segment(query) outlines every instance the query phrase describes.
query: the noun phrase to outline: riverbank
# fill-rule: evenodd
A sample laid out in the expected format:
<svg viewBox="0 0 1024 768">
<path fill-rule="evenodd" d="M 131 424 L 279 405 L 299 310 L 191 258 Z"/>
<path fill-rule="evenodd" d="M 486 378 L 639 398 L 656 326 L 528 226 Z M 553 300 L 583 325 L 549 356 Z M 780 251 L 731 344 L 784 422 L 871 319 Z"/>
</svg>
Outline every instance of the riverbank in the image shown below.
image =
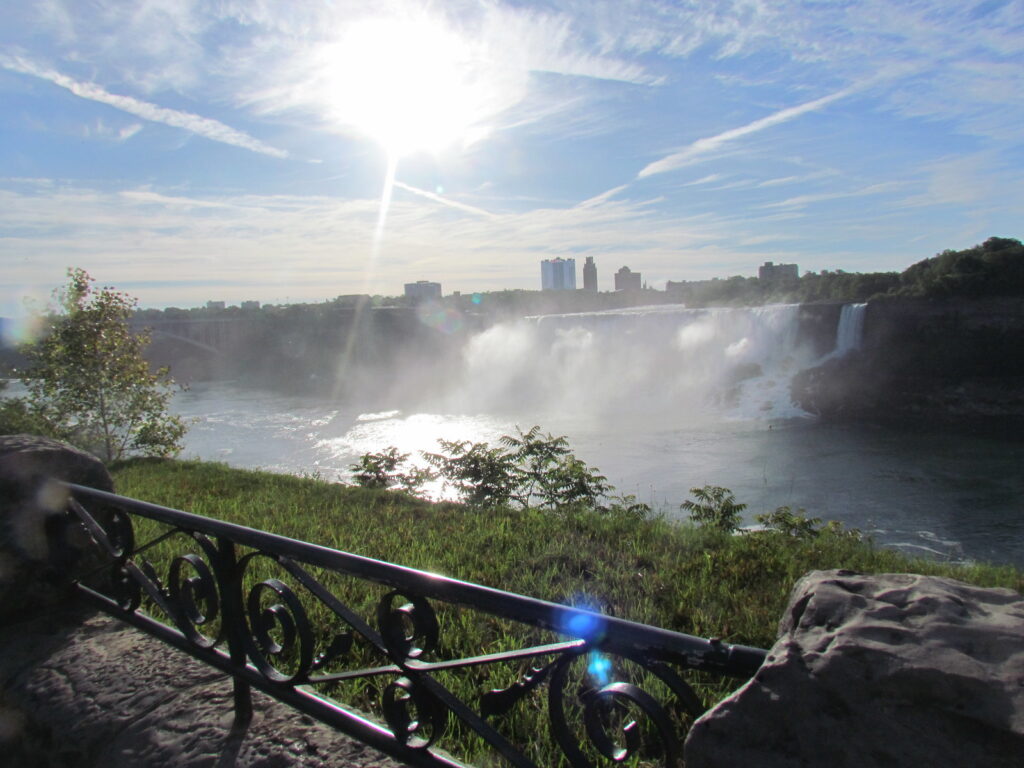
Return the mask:
<svg viewBox="0 0 1024 768">
<path fill-rule="evenodd" d="M 864 572 L 916 572 L 947 576 L 980 585 L 1024 590 L 1024 572 L 1005 566 L 962 566 L 912 559 L 836 529 L 801 539 L 771 531 L 735 536 L 660 519 L 648 520 L 583 511 L 562 514 L 509 510 L 484 512 L 458 504 L 425 502 L 402 494 L 350 487 L 318 479 L 240 470 L 203 462 L 137 460 L 115 467 L 112 474 L 121 494 L 416 568 L 557 602 L 584 602 L 610 614 L 687 633 L 761 647 L 770 647 L 789 591 L 798 577 L 812 569 L 843 568 Z M 515 647 L 523 633 L 505 622 L 470 623 L 458 612 L 441 615 L 445 652 L 456 657 Z M 709 705 L 724 697 L 735 683 L 707 678 L 694 681 L 699 696 Z M 372 616 L 375 598 L 364 585 L 354 584 L 342 596 L 362 615 Z M 148 551 L 160 574 L 166 574 L 171 557 L 185 553 L 164 543 Z M 526 718 L 515 726 L 534 733 L 545 727 Z M 371 706 L 365 691 L 354 691 L 356 705 Z M 480 688 L 468 680 L 465 695 L 478 697 Z M 139 529 L 139 542 L 159 532 Z M 475 747 L 469 743 L 467 757 L 472 763 Z"/>
</svg>

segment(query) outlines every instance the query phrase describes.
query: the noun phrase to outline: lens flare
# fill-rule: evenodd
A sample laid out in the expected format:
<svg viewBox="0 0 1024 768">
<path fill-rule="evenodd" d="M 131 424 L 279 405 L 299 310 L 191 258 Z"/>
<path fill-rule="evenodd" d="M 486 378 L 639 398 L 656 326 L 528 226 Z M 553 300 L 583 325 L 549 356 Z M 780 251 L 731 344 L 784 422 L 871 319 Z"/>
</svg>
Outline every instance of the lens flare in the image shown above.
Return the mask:
<svg viewBox="0 0 1024 768">
<path fill-rule="evenodd" d="M 17 346 L 23 344 L 30 344 L 38 341 L 45 333 L 45 322 L 40 315 L 30 315 L 0 322 L 0 342 L 5 346 Z"/>
<path fill-rule="evenodd" d="M 561 615 L 558 621 L 559 630 L 565 634 L 590 641 L 600 640 L 604 636 L 605 628 L 605 620 L 599 613 L 600 608 L 593 600 L 583 595 L 578 595 L 571 601 L 571 606 L 582 611 Z"/>
<path fill-rule="evenodd" d="M 597 686 L 602 687 L 606 685 L 610 682 L 611 676 L 612 664 L 608 657 L 601 653 L 596 651 L 591 651 L 588 657 L 588 672 Z"/>
<path fill-rule="evenodd" d="M 459 332 L 463 326 L 463 318 L 455 308 L 443 306 L 435 301 L 426 301 L 417 306 L 417 316 L 420 322 L 433 329 L 449 335 Z"/>
</svg>

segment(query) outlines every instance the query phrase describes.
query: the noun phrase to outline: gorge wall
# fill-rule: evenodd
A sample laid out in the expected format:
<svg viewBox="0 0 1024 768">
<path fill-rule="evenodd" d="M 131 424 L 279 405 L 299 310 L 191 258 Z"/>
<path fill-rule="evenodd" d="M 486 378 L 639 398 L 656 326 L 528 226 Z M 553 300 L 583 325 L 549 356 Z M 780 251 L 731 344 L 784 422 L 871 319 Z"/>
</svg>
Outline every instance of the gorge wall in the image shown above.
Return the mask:
<svg viewBox="0 0 1024 768">
<path fill-rule="evenodd" d="M 1001 427 L 1015 430 L 1024 424 L 1024 298 L 986 299 L 891 299 L 867 304 L 860 347 L 796 374 L 792 382 L 792 399 L 805 410 L 829 420 L 936 421 L 986 428 Z"/>
</svg>

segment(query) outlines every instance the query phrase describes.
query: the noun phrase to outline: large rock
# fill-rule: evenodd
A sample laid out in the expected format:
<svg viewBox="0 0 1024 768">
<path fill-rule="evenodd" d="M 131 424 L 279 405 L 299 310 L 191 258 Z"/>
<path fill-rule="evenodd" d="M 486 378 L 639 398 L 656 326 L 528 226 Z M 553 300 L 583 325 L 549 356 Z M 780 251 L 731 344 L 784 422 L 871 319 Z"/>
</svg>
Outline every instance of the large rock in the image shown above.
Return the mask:
<svg viewBox="0 0 1024 768">
<path fill-rule="evenodd" d="M 843 570 L 810 573 L 795 586 L 770 655 L 751 681 L 696 722 L 685 744 L 686 768 L 713 768 L 755 765 L 761 768 L 898 766 L 1016 768 L 1024 765 L 1024 600 L 1011 590 L 978 588 L 950 579 L 904 574 L 865 576 Z"/>
<path fill-rule="evenodd" d="M 106 468 L 98 458 L 57 440 L 31 435 L 0 435 L 0 618 L 8 618 L 45 607 L 62 596 L 65 577 L 89 547 L 84 529 L 66 518 L 67 493 L 58 481 L 65 481 L 109 491 L 113 491 L 113 482 Z M 101 511 L 97 511 L 102 523 L 108 519 Z"/>
</svg>

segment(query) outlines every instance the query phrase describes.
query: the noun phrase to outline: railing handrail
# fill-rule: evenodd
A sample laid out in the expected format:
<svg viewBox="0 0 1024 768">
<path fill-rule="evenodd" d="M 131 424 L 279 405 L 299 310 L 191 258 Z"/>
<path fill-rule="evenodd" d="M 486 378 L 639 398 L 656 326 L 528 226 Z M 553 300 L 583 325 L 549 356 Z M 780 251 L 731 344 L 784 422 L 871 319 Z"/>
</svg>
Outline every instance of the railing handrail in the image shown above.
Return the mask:
<svg viewBox="0 0 1024 768">
<path fill-rule="evenodd" d="M 669 656 L 684 656 L 691 667 L 742 677 L 753 675 L 764 660 L 766 652 L 758 648 L 706 639 L 595 612 L 506 591 L 342 551 L 245 526 L 178 510 L 74 484 L 67 484 L 72 491 L 123 508 L 128 501 L 134 513 L 166 524 L 232 540 L 237 543 L 281 555 L 395 588 L 409 589 L 420 595 L 466 606 L 484 612 L 564 634 L 573 634 L 565 629 L 572 626 L 590 626 L 599 621 L 607 637 L 599 643 L 592 637 L 582 638 L 609 651 L 644 649 L 654 651 L 660 649 Z"/>
<path fill-rule="evenodd" d="M 431 748 L 453 714 L 516 768 L 536 768 L 536 764 L 487 720 L 501 715 L 543 684 L 548 689 L 548 716 L 553 737 L 572 766 L 590 767 L 567 713 L 569 668 L 584 655 L 609 665 L 608 655 L 633 665 L 659 681 L 688 716 L 696 717 L 704 707 L 674 667 L 749 678 L 768 655 L 761 649 L 710 640 L 407 567 L 75 484 L 65 484 L 70 494 L 69 513 L 85 526 L 113 569 L 108 595 L 98 586 L 78 583 L 79 594 L 94 605 L 230 675 L 234 680 L 236 717 L 245 722 L 251 715 L 250 685 L 365 742 L 418 766 L 454 766 L 460 764 Z M 635 708 L 651 721 L 669 767 L 679 763 L 682 743 L 668 711 L 642 687 L 592 672 L 588 662 L 588 692 L 576 692 L 572 705 L 586 724 L 586 736 L 593 748 L 615 764 L 636 748 L 638 734 L 626 728 L 624 749 L 606 735 L 610 711 Z M 498 617 L 562 636 L 567 640 L 494 653 L 428 662 L 430 649 L 438 648 L 440 625 L 428 598 Z M 485 692 L 474 706 L 451 692 L 434 674 L 496 664 L 520 664 L 545 660 L 509 687 Z M 395 678 L 383 691 L 381 704 L 389 731 L 314 690 L 315 686 L 382 676 Z M 352 609 L 305 566 L 386 586 L 394 590 L 377 602 L 376 627 Z M 149 561 L 136 559 L 150 545 L 184 533 L 198 549 L 174 558 L 164 584 Z M 268 557 L 302 589 L 299 593 L 277 578 L 263 579 L 243 595 L 243 575 L 256 556 Z M 356 636 L 386 664 L 333 671 L 346 658 Z M 134 514 L 171 528 L 136 550 L 131 518 Z M 299 594 L 314 600 L 334 614 L 343 632 L 312 625 Z M 173 627 L 139 610 L 144 595 L 171 619 Z M 82 505 L 83 501 L 120 514 L 105 518 L 109 531 Z M 222 617 L 215 639 L 203 634 L 218 611 Z M 260 599 L 274 593 L 278 604 L 266 607 Z M 410 601 L 398 609 L 393 602 L 398 595 Z M 283 635 L 280 643 L 269 635 L 275 626 Z M 237 545 L 251 550 L 240 559 Z"/>
</svg>

